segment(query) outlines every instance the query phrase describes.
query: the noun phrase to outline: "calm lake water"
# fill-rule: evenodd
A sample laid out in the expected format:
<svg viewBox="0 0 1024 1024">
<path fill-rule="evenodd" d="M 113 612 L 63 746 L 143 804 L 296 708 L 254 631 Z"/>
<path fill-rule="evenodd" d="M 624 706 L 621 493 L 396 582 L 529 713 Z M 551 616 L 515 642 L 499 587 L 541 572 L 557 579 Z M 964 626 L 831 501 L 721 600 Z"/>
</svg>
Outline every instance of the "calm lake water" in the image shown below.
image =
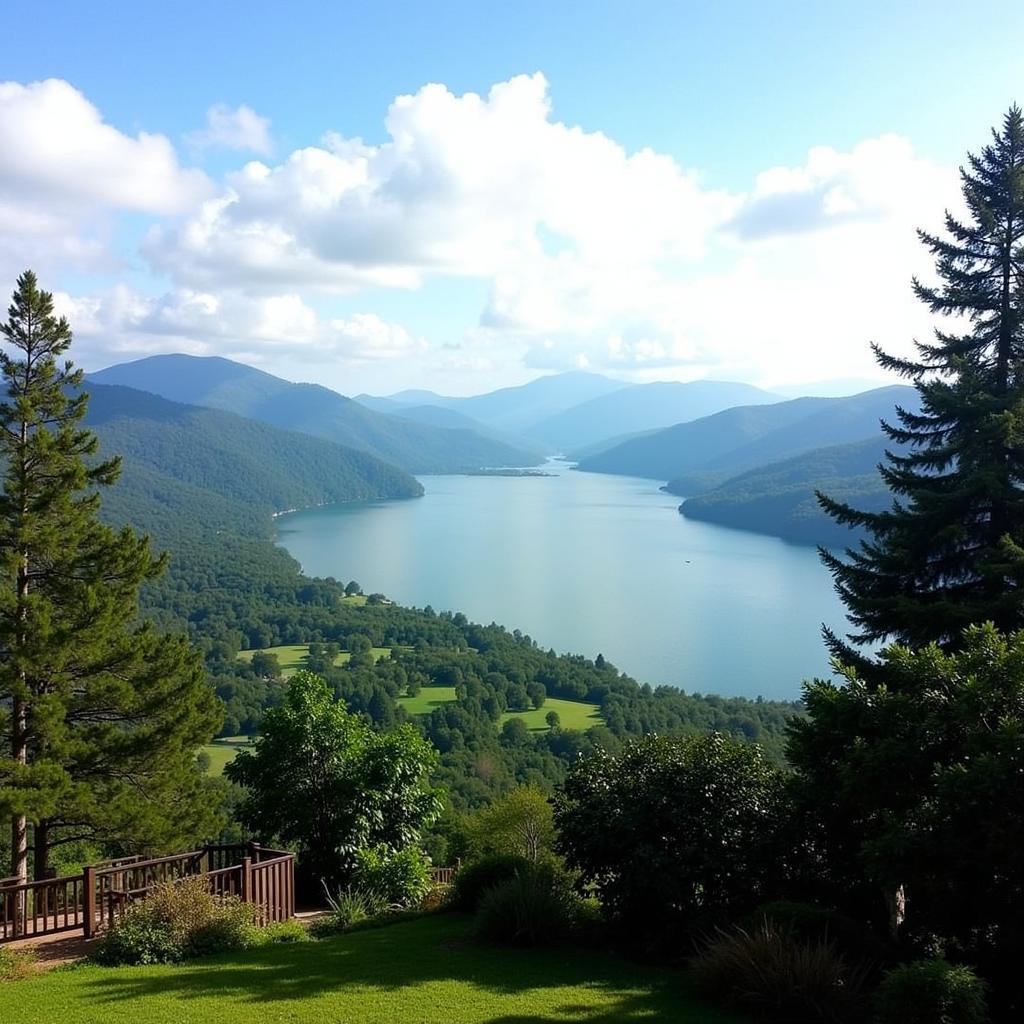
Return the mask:
<svg viewBox="0 0 1024 1024">
<path fill-rule="evenodd" d="M 676 685 L 690 691 L 796 699 L 803 679 L 828 673 L 828 663 L 819 632 L 822 623 L 843 628 L 843 610 L 815 550 L 769 537 L 684 519 L 676 510 L 680 499 L 660 492 L 655 481 L 569 471 L 562 462 L 545 468 L 557 476 L 528 478 L 423 476 L 426 493 L 421 499 L 319 508 L 287 515 L 278 521 L 278 540 L 310 574 L 358 581 L 366 592 L 379 591 L 404 604 L 462 611 L 473 620 L 519 628 L 547 648 L 594 657 L 599 653 L 642 682 Z"/>
</svg>

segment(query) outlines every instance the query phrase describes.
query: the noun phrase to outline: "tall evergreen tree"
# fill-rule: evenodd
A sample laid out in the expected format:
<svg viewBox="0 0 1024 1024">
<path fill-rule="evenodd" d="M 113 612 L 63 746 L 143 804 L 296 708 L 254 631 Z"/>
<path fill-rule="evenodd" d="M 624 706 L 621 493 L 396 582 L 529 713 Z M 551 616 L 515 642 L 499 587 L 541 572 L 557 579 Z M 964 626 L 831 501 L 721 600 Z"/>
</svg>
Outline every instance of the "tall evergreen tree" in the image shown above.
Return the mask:
<svg viewBox="0 0 1024 1024">
<path fill-rule="evenodd" d="M 45 874 L 52 847 L 87 838 L 134 849 L 169 845 L 211 827 L 211 803 L 195 764 L 195 750 L 215 732 L 220 713 L 198 659 L 182 638 L 157 634 L 150 625 L 137 622 L 139 588 L 162 573 L 166 559 L 153 557 L 147 539 L 126 528 L 116 532 L 98 521 L 99 488 L 115 483 L 120 468 L 119 459 L 98 460 L 96 436 L 81 426 L 87 403 L 81 372 L 62 359 L 73 337 L 67 321 L 54 315 L 51 295 L 40 290 L 31 271 L 20 276 L 7 321 L 0 327 L 6 347 L 0 354 L 0 719 L 0 812 L 12 821 L 12 874 L 27 878 L 31 826 L 36 878 Z"/>
<path fill-rule="evenodd" d="M 892 639 L 916 647 L 933 641 L 955 647 L 969 623 L 991 621 L 1008 632 L 1024 626 L 1024 315 L 1024 115 L 1015 104 L 978 157 L 970 153 L 960 179 L 969 217 L 963 221 L 946 212 L 944 237 L 918 232 L 935 259 L 939 282 L 935 287 L 914 279 L 914 291 L 933 313 L 955 318 L 951 331 L 936 330 L 933 343 L 916 343 L 917 359 L 899 359 L 872 346 L 881 365 L 913 381 L 922 398 L 919 415 L 898 409 L 898 424 L 883 424 L 886 433 L 902 450 L 888 453 L 880 472 L 895 496 L 891 509 L 877 513 L 862 512 L 818 494 L 819 502 L 838 522 L 865 528 L 869 537 L 843 557 L 821 550 L 856 630 L 849 638 L 859 643 Z M 827 632 L 832 652 L 848 663 L 864 663 L 849 645 Z"/>
</svg>

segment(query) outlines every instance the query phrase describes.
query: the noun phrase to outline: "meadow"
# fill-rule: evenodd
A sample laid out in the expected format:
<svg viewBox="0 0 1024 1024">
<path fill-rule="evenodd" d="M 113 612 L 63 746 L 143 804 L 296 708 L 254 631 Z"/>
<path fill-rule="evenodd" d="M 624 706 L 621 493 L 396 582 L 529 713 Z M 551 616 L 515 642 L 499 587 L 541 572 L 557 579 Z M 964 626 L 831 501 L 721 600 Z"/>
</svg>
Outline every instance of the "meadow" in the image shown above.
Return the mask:
<svg viewBox="0 0 1024 1024">
<path fill-rule="evenodd" d="M 79 967 L 35 976 L 0 986 L 0 1019 L 67 1024 L 254 1024 L 321 1024 L 328 1021 L 388 1024 L 401 1020 L 421 1024 L 596 1024 L 648 1020 L 670 1020 L 679 1024 L 739 1024 L 739 1018 L 696 1000 L 679 971 L 626 961 L 593 949 L 514 949 L 479 944 L 472 938 L 472 920 L 456 914 L 438 914 L 313 942 L 271 946 L 245 952 L 221 955 L 181 965 L 128 968 Z"/>
</svg>

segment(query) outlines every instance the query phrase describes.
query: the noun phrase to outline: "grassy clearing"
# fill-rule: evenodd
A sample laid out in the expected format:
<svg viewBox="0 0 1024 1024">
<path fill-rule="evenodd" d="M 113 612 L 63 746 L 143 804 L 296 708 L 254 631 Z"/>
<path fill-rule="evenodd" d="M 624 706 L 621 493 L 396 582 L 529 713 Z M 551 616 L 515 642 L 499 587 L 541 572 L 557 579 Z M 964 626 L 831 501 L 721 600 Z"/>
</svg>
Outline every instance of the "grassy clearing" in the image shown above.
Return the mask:
<svg viewBox="0 0 1024 1024">
<path fill-rule="evenodd" d="M 499 724 L 515 717 L 522 718 L 531 731 L 540 732 L 548 731 L 549 727 L 545 719 L 548 712 L 554 710 L 560 715 L 560 727 L 584 731 L 592 726 L 602 724 L 599 705 L 555 698 L 548 698 L 541 708 L 524 712 L 505 712 Z M 455 701 L 455 687 L 431 686 L 422 688 L 416 697 L 402 697 L 397 700 L 412 715 L 427 714 L 437 707 Z"/>
<path fill-rule="evenodd" d="M 429 686 L 422 688 L 416 697 L 399 697 L 397 703 L 405 708 L 409 714 L 415 715 L 427 714 L 435 708 L 456 701 L 455 687 Z"/>
<path fill-rule="evenodd" d="M 213 776 L 221 776 L 226 765 L 232 761 L 239 750 L 251 747 L 252 737 L 242 735 L 241 736 L 221 737 L 206 745 L 201 748 L 209 756 L 210 764 L 208 772 Z"/>
<path fill-rule="evenodd" d="M 470 936 L 470 922 L 456 915 L 437 915 L 312 943 L 282 945 L 211 958 L 179 967 L 85 968 L 33 976 L 0 987 L 0 1019 L 59 1024 L 254 1024 L 325 1024 L 329 1022 L 444 1024 L 610 1024 L 634 1021 L 671 1021 L 675 1024 L 738 1024 L 738 1018 L 696 1001 L 679 972 L 627 962 L 593 950 L 518 950 L 477 945 Z"/>
<path fill-rule="evenodd" d="M 266 653 L 276 655 L 282 671 L 282 677 L 288 678 L 296 672 L 306 667 L 309 647 L 308 643 L 297 645 L 283 645 L 264 649 Z M 373 647 L 371 652 L 374 662 L 391 657 L 391 649 Z M 335 658 L 334 665 L 340 666 L 348 662 L 352 656 L 347 652 L 342 652 Z M 256 650 L 239 651 L 238 658 L 244 661 L 250 662 Z"/>
<path fill-rule="evenodd" d="M 552 710 L 559 714 L 561 728 L 584 731 L 603 722 L 598 705 L 549 697 L 540 709 L 536 709 L 525 712 L 507 712 L 502 716 L 500 724 L 514 717 L 522 718 L 530 730 L 536 732 L 548 731 L 549 727 L 544 717 Z"/>
</svg>

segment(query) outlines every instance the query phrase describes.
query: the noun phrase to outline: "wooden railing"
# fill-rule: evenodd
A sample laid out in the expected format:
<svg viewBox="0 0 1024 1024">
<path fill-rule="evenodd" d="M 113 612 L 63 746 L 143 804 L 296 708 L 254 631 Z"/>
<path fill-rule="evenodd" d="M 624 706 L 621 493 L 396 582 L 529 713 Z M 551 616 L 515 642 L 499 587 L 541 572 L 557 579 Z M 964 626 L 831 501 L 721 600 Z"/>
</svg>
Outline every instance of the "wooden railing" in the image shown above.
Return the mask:
<svg viewBox="0 0 1024 1024">
<path fill-rule="evenodd" d="M 18 938 L 75 930 L 83 926 L 85 903 L 84 880 L 82 874 L 22 883 L 17 878 L 0 880 L 0 942 Z"/>
<path fill-rule="evenodd" d="M 213 894 L 235 897 L 253 905 L 260 925 L 294 917 L 294 855 L 288 852 L 268 849 L 255 844 L 210 846 L 172 856 L 143 860 L 132 856 L 85 867 L 80 875 L 22 883 L 16 878 L 0 879 L 0 942 L 79 929 L 88 939 L 117 920 L 132 902 L 143 898 L 154 885 L 202 876 Z"/>
<path fill-rule="evenodd" d="M 431 880 L 434 885 L 449 885 L 453 882 L 458 869 L 457 867 L 435 867 L 431 869 Z"/>
</svg>

